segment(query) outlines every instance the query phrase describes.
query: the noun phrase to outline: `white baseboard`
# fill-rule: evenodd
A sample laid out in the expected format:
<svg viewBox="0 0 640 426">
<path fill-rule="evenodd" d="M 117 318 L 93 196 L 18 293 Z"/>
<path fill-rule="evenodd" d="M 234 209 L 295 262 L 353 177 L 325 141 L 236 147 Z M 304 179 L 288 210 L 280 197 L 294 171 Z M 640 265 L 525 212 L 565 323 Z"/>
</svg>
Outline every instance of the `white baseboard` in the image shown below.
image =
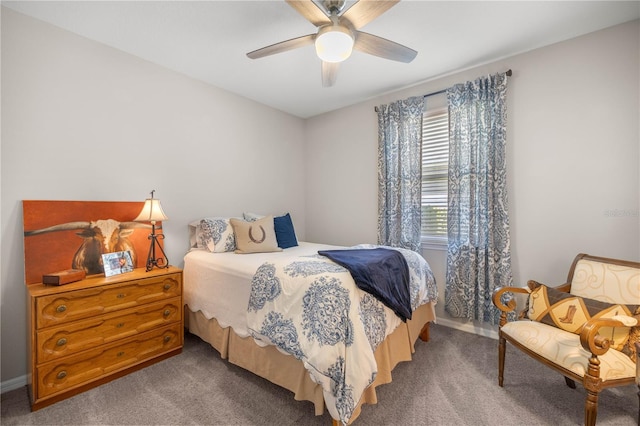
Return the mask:
<svg viewBox="0 0 640 426">
<path fill-rule="evenodd" d="M 498 333 L 497 326 L 493 326 L 496 330 L 490 330 L 484 327 L 478 326 L 471 322 L 467 322 L 463 323 L 453 320 L 445 318 L 436 318 L 435 324 L 441 325 L 459 330 L 491 338 L 496 340 L 499 338 Z"/>
<path fill-rule="evenodd" d="M 0 383 L 0 393 L 4 393 L 23 387 L 27 385 L 27 378 L 26 374 L 21 376 L 17 377 Z"/>
</svg>

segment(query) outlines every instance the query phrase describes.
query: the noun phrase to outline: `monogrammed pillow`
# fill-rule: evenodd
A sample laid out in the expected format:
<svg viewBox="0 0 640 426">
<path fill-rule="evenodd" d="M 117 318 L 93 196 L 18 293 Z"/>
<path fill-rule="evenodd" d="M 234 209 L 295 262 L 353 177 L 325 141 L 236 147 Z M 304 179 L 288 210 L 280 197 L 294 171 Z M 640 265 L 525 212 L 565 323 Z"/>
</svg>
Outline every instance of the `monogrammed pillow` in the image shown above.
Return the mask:
<svg viewBox="0 0 640 426">
<path fill-rule="evenodd" d="M 274 225 L 274 220 L 273 216 L 267 216 L 251 222 L 231 218 L 230 221 L 234 231 L 236 244 L 236 253 L 253 253 L 283 251 L 278 246 Z"/>
</svg>

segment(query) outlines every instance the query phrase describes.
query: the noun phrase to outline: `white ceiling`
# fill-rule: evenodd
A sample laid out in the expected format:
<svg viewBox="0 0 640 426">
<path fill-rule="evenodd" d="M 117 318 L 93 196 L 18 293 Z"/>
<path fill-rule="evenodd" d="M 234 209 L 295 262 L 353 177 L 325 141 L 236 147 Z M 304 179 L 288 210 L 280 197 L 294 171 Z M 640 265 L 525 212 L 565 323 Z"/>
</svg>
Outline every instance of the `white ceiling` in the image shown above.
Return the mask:
<svg viewBox="0 0 640 426">
<path fill-rule="evenodd" d="M 2 1 L 2 5 L 208 83 L 303 118 L 323 113 L 440 76 L 578 36 L 640 17 L 640 1 L 432 1 L 404 0 L 361 29 L 418 50 L 416 59 L 408 64 L 391 61 L 357 52 L 341 65 L 334 87 L 322 88 L 319 62 L 312 45 L 299 49 L 255 60 L 246 57 L 247 52 L 284 40 L 316 32 L 316 28 L 282 0 L 235 1 Z"/>
</svg>

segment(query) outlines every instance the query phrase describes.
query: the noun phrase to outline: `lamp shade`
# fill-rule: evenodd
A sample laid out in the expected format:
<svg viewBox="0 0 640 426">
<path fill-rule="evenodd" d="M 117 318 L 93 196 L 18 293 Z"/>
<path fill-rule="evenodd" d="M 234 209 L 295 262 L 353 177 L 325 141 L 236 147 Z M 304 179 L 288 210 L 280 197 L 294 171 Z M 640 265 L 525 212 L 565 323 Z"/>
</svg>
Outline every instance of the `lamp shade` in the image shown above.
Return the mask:
<svg viewBox="0 0 640 426">
<path fill-rule="evenodd" d="M 319 58 L 326 62 L 330 62 L 334 63 L 344 61 L 351 55 L 354 43 L 354 38 L 350 31 L 345 27 L 338 25 L 328 25 L 319 29 L 315 42 L 316 52 Z"/>
<path fill-rule="evenodd" d="M 133 221 L 146 222 L 150 222 L 154 223 L 158 221 L 168 220 L 168 218 L 163 211 L 161 204 L 159 199 L 152 198 L 146 199 L 142 210 L 138 216 Z"/>
</svg>

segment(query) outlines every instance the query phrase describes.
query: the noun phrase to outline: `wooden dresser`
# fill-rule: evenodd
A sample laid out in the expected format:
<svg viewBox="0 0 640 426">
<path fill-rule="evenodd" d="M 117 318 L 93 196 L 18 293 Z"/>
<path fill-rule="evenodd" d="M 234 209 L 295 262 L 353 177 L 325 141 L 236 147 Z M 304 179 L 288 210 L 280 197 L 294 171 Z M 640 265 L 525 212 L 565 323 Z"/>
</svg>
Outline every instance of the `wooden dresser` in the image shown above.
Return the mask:
<svg viewBox="0 0 640 426">
<path fill-rule="evenodd" d="M 63 286 L 36 284 L 28 285 L 29 355 L 29 371 L 28 378 L 32 410 L 36 410 L 147 366 L 181 352 L 183 344 L 182 270 L 174 267 L 147 272 L 142 268 L 113 277 L 95 276 Z"/>
</svg>

